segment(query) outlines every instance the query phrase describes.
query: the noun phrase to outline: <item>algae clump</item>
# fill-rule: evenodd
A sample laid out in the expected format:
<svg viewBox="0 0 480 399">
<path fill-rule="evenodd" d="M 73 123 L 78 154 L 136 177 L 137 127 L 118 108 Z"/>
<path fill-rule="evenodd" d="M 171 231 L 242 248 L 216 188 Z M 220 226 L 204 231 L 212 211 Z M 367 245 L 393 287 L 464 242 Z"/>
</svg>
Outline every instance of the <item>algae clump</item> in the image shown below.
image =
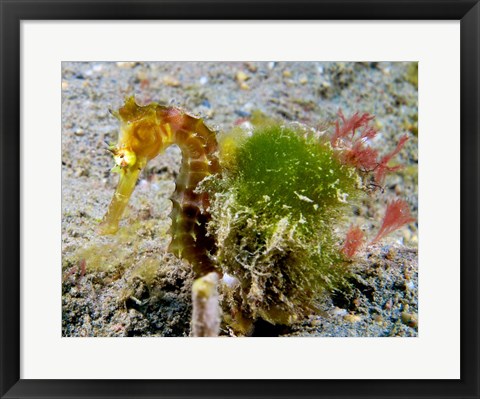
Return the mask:
<svg viewBox="0 0 480 399">
<path fill-rule="evenodd" d="M 238 135 L 238 145 L 232 145 L 236 133 L 222 142 L 228 143 L 228 148 L 220 147 L 220 163 L 224 153 L 228 156 L 228 167 L 221 176 L 216 175 L 204 181 L 200 189 L 208 192 L 211 198 L 209 232 L 217 241 L 216 262 L 222 272 L 234 277 L 238 282 L 224 296 L 228 302 L 225 307 L 231 309 L 230 314 L 225 316 L 231 326 L 243 319 L 254 320 L 260 318 L 274 324 L 290 324 L 306 316 L 316 309 L 319 301 L 324 294 L 340 287 L 344 282 L 348 268 L 339 248 L 335 227 L 343 220 L 348 199 L 355 198 L 358 192 L 359 178 L 354 168 L 344 165 L 337 159 L 328 139 L 319 136 L 317 132 L 295 125 L 290 127 L 273 125 L 259 127 L 248 135 Z"/>
</svg>

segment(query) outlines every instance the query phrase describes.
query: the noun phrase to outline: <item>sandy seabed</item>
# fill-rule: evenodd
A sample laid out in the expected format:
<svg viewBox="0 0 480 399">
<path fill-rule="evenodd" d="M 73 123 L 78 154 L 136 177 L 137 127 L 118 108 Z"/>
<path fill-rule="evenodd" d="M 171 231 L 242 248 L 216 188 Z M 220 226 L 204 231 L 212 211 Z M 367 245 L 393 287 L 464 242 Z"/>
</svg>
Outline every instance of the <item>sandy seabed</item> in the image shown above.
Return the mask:
<svg viewBox="0 0 480 399">
<path fill-rule="evenodd" d="M 147 166 L 132 197 L 119 232 L 113 236 L 100 236 L 96 229 L 107 208 L 119 177 L 110 171 L 114 163 L 104 144 L 117 141 L 118 121 L 108 112 L 119 108 L 127 95 L 135 95 L 138 102 L 144 104 L 153 101 L 180 107 L 204 118 L 207 125 L 220 132 L 229 130 L 259 111 L 268 116 L 289 122 L 296 121 L 318 128 L 335 119 L 339 108 L 348 116 L 357 111 L 372 113 L 380 133 L 373 144 L 382 154 L 392 150 L 401 135 L 408 134 L 410 140 L 395 160 L 405 166 L 402 170 L 387 177 L 381 201 L 366 201 L 353 213 L 352 219 L 370 232 L 379 226 L 387 201 L 400 197 L 408 201 L 413 216 L 417 217 L 418 113 L 418 89 L 412 73 L 413 63 L 257 62 L 64 62 L 62 70 L 62 336 L 190 336 L 191 302 L 190 295 L 193 278 L 189 265 L 167 254 L 170 200 L 181 156 L 177 147 L 171 147 Z M 354 289 L 349 295 L 334 293 L 321 304 L 318 312 L 292 326 L 273 326 L 258 321 L 254 336 L 418 336 L 418 286 L 417 225 L 413 223 L 359 254 L 352 266 L 355 273 L 352 282 Z M 232 335 L 232 331 L 225 327 L 221 334 Z"/>
</svg>

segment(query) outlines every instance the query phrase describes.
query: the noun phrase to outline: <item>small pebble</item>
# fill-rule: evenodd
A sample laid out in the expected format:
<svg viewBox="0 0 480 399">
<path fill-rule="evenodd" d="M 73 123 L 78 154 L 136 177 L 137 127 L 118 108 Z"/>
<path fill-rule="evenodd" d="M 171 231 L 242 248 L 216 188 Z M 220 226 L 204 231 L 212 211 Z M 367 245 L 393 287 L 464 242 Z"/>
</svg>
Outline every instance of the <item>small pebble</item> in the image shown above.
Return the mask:
<svg viewBox="0 0 480 399">
<path fill-rule="evenodd" d="M 329 82 L 325 81 L 324 80 L 321 84 L 323 88 L 330 88 L 331 86 L 331 84 Z"/>
<path fill-rule="evenodd" d="M 200 77 L 199 81 L 200 85 L 204 85 L 208 83 L 208 77 L 204 76 Z"/>
<path fill-rule="evenodd" d="M 342 316 L 342 317 L 347 315 L 347 313 L 348 313 L 346 309 L 342 309 L 342 308 L 335 307 L 331 312 L 332 315 L 335 316 Z"/>
<path fill-rule="evenodd" d="M 391 71 L 389 67 L 384 67 L 386 68 L 381 69 L 382 73 L 387 76 L 389 76 Z"/>
<path fill-rule="evenodd" d="M 414 328 L 418 326 L 418 318 L 417 314 L 414 313 L 402 312 L 401 317 L 402 322 L 407 325 Z"/>
<path fill-rule="evenodd" d="M 105 110 L 101 110 L 97 112 L 97 117 L 100 119 L 104 119 L 109 115 L 108 112 L 104 111 Z"/>
<path fill-rule="evenodd" d="M 249 79 L 249 76 L 242 71 L 238 71 L 235 76 L 235 78 L 239 83 L 244 82 Z"/>
<path fill-rule="evenodd" d="M 306 76 L 302 76 L 299 80 L 299 83 L 303 85 L 307 83 L 308 83 L 308 78 Z"/>
<path fill-rule="evenodd" d="M 75 169 L 75 177 L 88 177 L 89 175 L 89 174 L 88 170 L 80 167 Z"/>
<path fill-rule="evenodd" d="M 384 126 L 382 122 L 380 120 L 376 119 L 373 122 L 376 129 L 378 130 L 382 130 Z M 380 134 L 376 137 L 380 138 L 381 136 L 381 134 Z M 400 178 L 399 181 L 401 181 Z"/>
<path fill-rule="evenodd" d="M 412 234 L 410 230 L 408 229 L 403 229 L 402 232 L 403 239 L 407 242 L 411 240 Z"/>
<path fill-rule="evenodd" d="M 349 314 L 345 316 L 344 315 L 344 320 L 351 323 L 355 323 L 361 321 L 361 317 L 357 315 L 353 314 Z"/>
<path fill-rule="evenodd" d="M 387 251 L 385 255 L 385 258 L 389 260 L 393 260 L 395 257 L 397 252 L 394 248 L 390 247 Z"/>
<path fill-rule="evenodd" d="M 384 308 L 388 310 L 390 310 L 392 308 L 393 304 L 393 303 L 392 299 L 389 299 L 385 304 Z"/>
<path fill-rule="evenodd" d="M 139 71 L 136 75 L 136 77 L 138 81 L 142 81 L 148 79 L 148 76 L 146 72 L 144 71 Z"/>
<path fill-rule="evenodd" d="M 181 83 L 180 82 L 179 80 L 172 76 L 168 75 L 163 77 L 162 81 L 166 86 L 175 87 L 179 87 Z"/>
<path fill-rule="evenodd" d="M 85 135 L 85 133 L 83 129 L 79 128 L 80 129 L 75 130 L 74 134 L 77 136 L 81 137 Z"/>
<path fill-rule="evenodd" d="M 316 327 L 322 324 L 322 321 L 319 319 L 313 319 L 310 321 L 310 325 L 314 327 Z"/>
<path fill-rule="evenodd" d="M 248 102 L 243 105 L 243 109 L 247 111 L 251 111 L 254 107 L 254 104 L 252 102 Z"/>
<path fill-rule="evenodd" d="M 411 275 L 412 271 L 406 268 L 404 271 L 404 274 L 405 278 L 407 281 L 411 279 L 412 275 L 412 273 Z"/>
<path fill-rule="evenodd" d="M 276 62 L 271 61 L 270 63 L 269 61 L 267 65 L 268 69 L 272 70 L 276 65 Z"/>
<path fill-rule="evenodd" d="M 406 289 L 410 290 L 414 290 L 415 286 L 416 285 L 412 282 L 414 281 L 409 281 L 405 283 L 405 285 Z"/>
<path fill-rule="evenodd" d="M 412 234 L 412 235 L 409 241 L 410 245 L 417 245 L 418 243 L 418 235 L 416 234 Z"/>
<path fill-rule="evenodd" d="M 282 75 L 284 76 L 282 77 L 289 78 L 293 75 L 292 74 L 290 70 L 285 70 Z"/>
<path fill-rule="evenodd" d="M 62 81 L 61 86 L 62 90 L 66 90 L 67 89 L 69 85 L 67 81 Z"/>
<path fill-rule="evenodd" d="M 134 67 L 136 64 L 136 62 L 117 62 L 116 65 L 117 67 L 129 69 Z"/>
<path fill-rule="evenodd" d="M 251 62 L 246 62 L 245 65 L 248 70 L 253 73 L 255 73 L 258 69 L 256 65 Z"/>
</svg>

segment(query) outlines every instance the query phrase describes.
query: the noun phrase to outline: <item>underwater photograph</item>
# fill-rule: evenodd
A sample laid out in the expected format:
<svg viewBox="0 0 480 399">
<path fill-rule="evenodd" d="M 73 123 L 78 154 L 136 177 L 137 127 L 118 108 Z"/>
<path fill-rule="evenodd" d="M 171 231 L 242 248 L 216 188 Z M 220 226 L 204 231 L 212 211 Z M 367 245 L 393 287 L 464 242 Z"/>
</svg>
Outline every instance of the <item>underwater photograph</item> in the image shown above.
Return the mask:
<svg viewBox="0 0 480 399">
<path fill-rule="evenodd" d="M 193 62 L 61 62 L 62 125 L 62 337 L 417 337 L 419 333 L 418 306 L 418 62 L 279 62 L 273 61 Z"/>
</svg>

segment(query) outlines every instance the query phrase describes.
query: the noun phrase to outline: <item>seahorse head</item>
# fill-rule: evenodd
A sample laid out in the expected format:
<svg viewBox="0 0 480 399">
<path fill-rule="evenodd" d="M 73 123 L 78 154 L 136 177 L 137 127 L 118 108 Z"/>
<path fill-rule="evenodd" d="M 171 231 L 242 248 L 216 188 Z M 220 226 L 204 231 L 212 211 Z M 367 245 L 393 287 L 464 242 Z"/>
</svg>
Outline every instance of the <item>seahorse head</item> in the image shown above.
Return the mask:
<svg viewBox="0 0 480 399">
<path fill-rule="evenodd" d="M 115 115 L 121 122 L 119 138 L 118 144 L 111 151 L 113 152 L 116 164 L 121 167 L 133 166 L 138 160 L 147 161 L 155 157 L 171 144 L 171 138 L 168 130 L 162 128 L 162 124 L 158 111 L 160 106 L 155 102 L 145 106 L 141 106 L 136 103 L 134 97 L 131 96 L 126 99 L 124 104 Z"/>
<path fill-rule="evenodd" d="M 165 107 L 153 103 L 146 106 L 139 106 L 132 95 L 131 97 L 126 98 L 125 103 L 117 112 L 111 112 L 120 120 L 120 131 L 118 143 L 109 147 L 109 151 L 114 155 L 115 167 L 111 170 L 118 172 L 120 176 L 116 190 L 108 210 L 99 228 L 100 234 L 112 234 L 117 231 L 120 219 L 131 195 L 141 171 L 150 159 L 156 156 L 172 143 L 170 124 L 164 122 Z"/>
</svg>

